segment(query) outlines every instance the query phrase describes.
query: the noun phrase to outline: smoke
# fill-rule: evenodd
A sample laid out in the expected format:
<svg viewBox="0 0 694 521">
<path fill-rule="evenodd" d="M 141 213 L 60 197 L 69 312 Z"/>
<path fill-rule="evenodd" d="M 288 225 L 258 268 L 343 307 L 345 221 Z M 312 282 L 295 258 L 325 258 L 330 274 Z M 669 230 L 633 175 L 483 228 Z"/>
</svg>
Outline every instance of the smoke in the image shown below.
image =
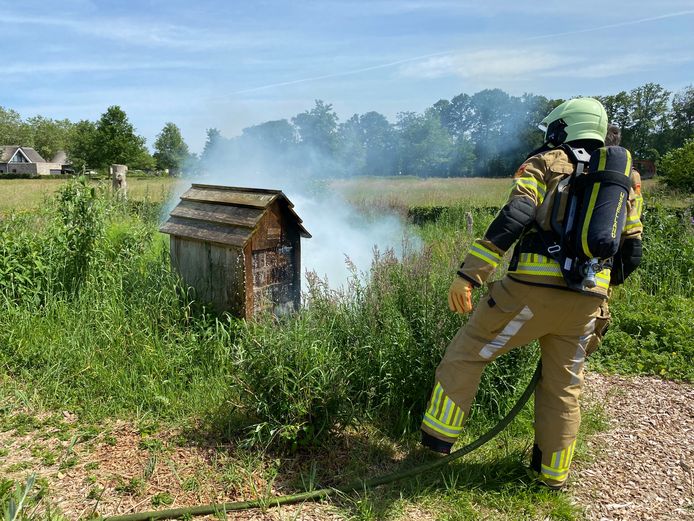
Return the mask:
<svg viewBox="0 0 694 521">
<path fill-rule="evenodd" d="M 364 213 L 351 206 L 341 194 L 331 189 L 328 179 L 339 176 L 341 168 L 334 160 L 313 147 L 289 145 L 275 135 L 268 140 L 244 131 L 244 135 L 231 139 L 226 139 L 217 134 L 208 143 L 197 175 L 184 178 L 183 186 L 170 205 L 170 210 L 176 205 L 181 194 L 192 183 L 199 183 L 280 190 L 289 198 L 312 238 L 302 240 L 301 262 L 304 281 L 307 272 L 314 272 L 334 289 L 346 283 L 355 268 L 361 275 L 368 273 L 375 249 L 382 251 L 392 250 L 399 256 L 402 252 L 403 244 L 418 245 L 418 239 L 408 237 L 406 225 L 400 216 L 378 211 Z"/>
</svg>

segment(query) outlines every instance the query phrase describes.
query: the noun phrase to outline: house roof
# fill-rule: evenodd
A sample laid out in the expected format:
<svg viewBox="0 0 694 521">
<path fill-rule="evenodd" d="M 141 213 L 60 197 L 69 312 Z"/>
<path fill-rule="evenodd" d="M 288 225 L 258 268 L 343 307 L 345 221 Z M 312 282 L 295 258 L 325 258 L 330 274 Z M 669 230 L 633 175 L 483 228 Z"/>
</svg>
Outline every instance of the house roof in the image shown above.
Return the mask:
<svg viewBox="0 0 694 521">
<path fill-rule="evenodd" d="M 201 184 L 194 184 L 182 195 L 179 204 L 173 209 L 167 222 L 162 225 L 159 231 L 175 236 L 243 247 L 255 232 L 260 221 L 272 205 L 276 202 L 286 211 L 295 222 L 302 237 L 307 238 L 312 237 L 303 226 L 301 219 L 294 210 L 291 202 L 282 191 L 250 188 L 231 187 Z"/>
<path fill-rule="evenodd" d="M 40 155 L 36 150 L 30 147 L 24 147 L 13 145 L 6 145 L 4 146 L 0 146 L 0 162 L 9 162 L 12 158 L 20 148 L 22 152 L 32 163 L 46 162 Z"/>
</svg>

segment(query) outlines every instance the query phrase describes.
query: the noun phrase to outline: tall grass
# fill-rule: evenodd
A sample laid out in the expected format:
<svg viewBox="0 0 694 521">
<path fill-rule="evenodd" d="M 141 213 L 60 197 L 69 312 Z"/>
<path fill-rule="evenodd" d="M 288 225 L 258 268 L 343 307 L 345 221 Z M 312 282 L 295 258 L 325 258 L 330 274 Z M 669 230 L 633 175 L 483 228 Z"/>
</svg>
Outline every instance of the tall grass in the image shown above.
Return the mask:
<svg viewBox="0 0 694 521">
<path fill-rule="evenodd" d="M 451 276 L 474 235 L 480 235 L 493 216 L 492 210 L 474 210 L 475 231 L 469 236 L 464 225 L 466 208 L 452 208 L 418 230 L 426 245 L 421 252 L 408 247 L 400 260 L 390 252 L 375 252 L 369 274 L 353 273 L 348 285 L 337 291 L 311 276 L 302 312 L 280 320 L 268 316 L 247 322 L 207 314 L 202 307 L 189 301 L 169 267 L 167 239 L 156 231 L 159 209 L 156 205 L 118 201 L 83 184 L 66 185 L 54 203 L 35 213 L 7 218 L 0 225 L 0 370 L 7 385 L 20 385 L 45 406 L 78 412 L 86 421 L 116 416 L 200 425 L 242 441 L 292 447 L 316 443 L 365 420 L 394 438 L 416 430 L 433 381 L 434 370 L 448 342 L 464 319 L 447 311 L 446 294 Z M 647 240 L 645 269 L 617 293 L 614 305 L 616 326 L 594 363 L 617 371 L 637 358 L 643 371 L 690 379 L 692 369 L 682 360 L 691 355 L 691 260 L 694 256 L 691 234 L 682 233 L 683 218 L 655 208 L 650 215 L 653 232 Z M 483 379 L 470 425 L 483 426 L 499 417 L 532 371 L 533 349 L 518 349 L 488 367 Z M 665 261 L 650 252 L 674 251 Z M 663 311 L 653 319 L 653 309 Z"/>
<path fill-rule="evenodd" d="M 349 284 L 337 292 L 314 276 L 306 291 L 307 306 L 301 313 L 280 322 L 270 316 L 249 322 L 210 316 L 188 301 L 169 265 L 166 239 L 155 231 L 157 214 L 148 206 L 113 200 L 83 183 L 65 185 L 51 208 L 3 222 L 0 270 L 10 276 L 2 278 L 1 341 L 0 363 L 11 381 L 20 381 L 37 391 L 44 405 L 78 411 L 84 418 L 96 420 L 110 415 L 141 416 L 183 422 L 215 417 L 217 427 L 252 442 L 276 442 L 289 446 L 315 442 L 336 431 L 368 419 L 394 436 L 416 429 L 432 384 L 434 369 L 447 343 L 461 324 L 461 319 L 447 310 L 445 297 L 453 268 L 452 259 L 433 245 L 422 252 L 411 250 L 398 260 L 391 252 L 375 253 L 370 274 L 354 273 Z M 509 389 L 531 369 L 509 357 L 482 387 L 482 403 L 501 403 L 510 397 Z M 459 236 L 461 252 L 471 237 Z"/>
<path fill-rule="evenodd" d="M 651 200 L 644 213 L 644 254 L 642 264 L 623 286 L 617 288 L 611 300 L 611 306 L 614 322 L 602 348 L 596 353 L 593 363 L 594 367 L 625 373 L 638 373 L 653 374 L 690 381 L 694 380 L 694 366 L 690 363 L 694 356 L 694 226 L 691 210 L 667 208 L 655 200 Z"/>
</svg>

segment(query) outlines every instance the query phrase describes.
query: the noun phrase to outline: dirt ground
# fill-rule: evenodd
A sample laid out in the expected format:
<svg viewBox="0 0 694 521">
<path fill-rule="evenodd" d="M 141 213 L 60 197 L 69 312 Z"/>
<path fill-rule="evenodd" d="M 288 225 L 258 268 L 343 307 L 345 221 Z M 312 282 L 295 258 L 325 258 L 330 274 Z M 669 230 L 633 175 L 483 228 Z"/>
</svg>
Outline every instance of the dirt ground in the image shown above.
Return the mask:
<svg viewBox="0 0 694 521">
<path fill-rule="evenodd" d="M 0 432 L 0 475 L 20 480 L 30 470 L 37 471 L 39 487 L 47 487 L 51 504 L 60 509 L 68 519 L 120 514 L 214 502 L 237 501 L 286 493 L 302 486 L 288 481 L 285 476 L 298 477 L 305 469 L 259 460 L 232 460 L 233 446 L 220 451 L 219 446 L 185 443 L 177 433 L 161 433 L 148 437 L 131 424 L 120 422 L 101 432 L 80 433 L 71 414 L 64 412 L 62 418 L 47 420 L 41 428 L 20 434 L 15 430 Z M 588 453 L 576 463 L 568 493 L 585 509 L 589 520 L 694 520 L 694 457 L 694 386 L 641 377 L 623 377 L 588 374 L 585 401 L 602 403 L 610 426 L 587 440 Z M 336 509 L 325 503 L 282 507 L 229 515 L 230 519 L 283 520 L 287 519 L 324 520 L 343 519 Z M 422 519 L 424 512 L 417 512 L 411 519 Z"/>
</svg>

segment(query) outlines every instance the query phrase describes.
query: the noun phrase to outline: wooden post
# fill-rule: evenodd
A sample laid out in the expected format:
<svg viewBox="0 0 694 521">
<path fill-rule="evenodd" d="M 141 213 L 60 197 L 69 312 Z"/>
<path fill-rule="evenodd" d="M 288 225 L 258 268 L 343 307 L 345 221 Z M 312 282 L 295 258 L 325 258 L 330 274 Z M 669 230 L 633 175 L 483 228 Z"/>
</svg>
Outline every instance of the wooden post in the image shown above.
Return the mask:
<svg viewBox="0 0 694 521">
<path fill-rule="evenodd" d="M 112 188 L 117 197 L 127 199 L 127 174 L 128 168 L 126 165 L 112 164 L 110 168 L 112 183 Z"/>
</svg>

